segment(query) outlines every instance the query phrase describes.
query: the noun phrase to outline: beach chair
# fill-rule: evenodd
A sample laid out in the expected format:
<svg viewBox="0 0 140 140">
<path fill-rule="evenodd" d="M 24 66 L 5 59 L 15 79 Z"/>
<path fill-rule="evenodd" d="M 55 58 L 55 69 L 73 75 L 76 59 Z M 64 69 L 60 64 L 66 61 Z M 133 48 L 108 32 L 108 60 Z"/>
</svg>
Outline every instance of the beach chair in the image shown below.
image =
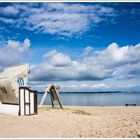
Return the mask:
<svg viewBox="0 0 140 140">
<path fill-rule="evenodd" d="M 18 109 L 16 110 L 18 111 L 13 111 L 16 112 L 15 115 L 30 115 L 37 114 L 37 91 L 33 91 L 29 89 L 28 83 L 29 65 L 27 64 L 22 64 L 24 65 L 20 65 L 12 67 L 5 69 L 3 73 L 0 74 L 0 102 L 1 100 L 0 109 L 0 113 L 6 113 L 7 113 L 10 109 L 9 114 L 15 114 L 10 112 L 12 111 L 10 110 L 14 110 L 13 107 Z M 6 112 L 3 111 L 4 106 L 6 111 Z M 15 105 L 17 106 L 19 107 L 15 107 Z"/>
</svg>

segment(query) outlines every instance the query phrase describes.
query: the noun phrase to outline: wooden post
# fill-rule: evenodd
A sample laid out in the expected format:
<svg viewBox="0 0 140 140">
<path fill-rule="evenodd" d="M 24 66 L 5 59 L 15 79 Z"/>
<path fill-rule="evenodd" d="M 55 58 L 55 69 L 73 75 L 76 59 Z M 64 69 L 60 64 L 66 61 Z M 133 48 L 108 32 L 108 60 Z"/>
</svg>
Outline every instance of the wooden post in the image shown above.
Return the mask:
<svg viewBox="0 0 140 140">
<path fill-rule="evenodd" d="M 52 106 L 53 108 L 54 106 L 52 94 L 50 91 L 50 95 Z"/>
<path fill-rule="evenodd" d="M 37 101 L 37 91 L 35 91 L 34 98 L 34 104 L 35 114 L 38 114 L 38 110 Z"/>
<path fill-rule="evenodd" d="M 61 108 L 63 108 L 62 105 L 62 104 L 59 97 L 58 93 L 54 85 L 53 84 L 50 90 L 52 92 L 49 94 L 54 94 L 56 97 L 59 104 Z M 52 103 L 53 101 L 53 97 L 52 96 L 54 95 L 51 95 Z M 54 107 L 54 104 L 53 105 Z"/>
<path fill-rule="evenodd" d="M 62 104 L 59 97 L 58 93 L 55 87 L 56 86 L 53 86 L 54 90 L 55 93 L 58 101 L 61 108 L 63 108 L 62 105 Z"/>
</svg>

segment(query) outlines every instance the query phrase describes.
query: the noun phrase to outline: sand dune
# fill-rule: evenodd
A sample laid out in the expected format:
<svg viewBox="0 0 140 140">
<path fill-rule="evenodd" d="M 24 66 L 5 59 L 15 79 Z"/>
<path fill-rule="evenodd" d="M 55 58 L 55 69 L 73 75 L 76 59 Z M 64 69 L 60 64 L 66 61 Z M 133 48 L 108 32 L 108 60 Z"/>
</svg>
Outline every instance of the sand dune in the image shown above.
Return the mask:
<svg viewBox="0 0 140 140">
<path fill-rule="evenodd" d="M 59 109 L 52 109 L 50 108 L 46 109 L 46 107 L 42 107 L 39 109 L 39 113 L 38 115 L 28 116 L 20 116 L 22 117 L 16 116 L 4 115 L 0 114 L 0 137 L 5 137 L 9 138 L 14 137 L 19 137 L 23 138 L 28 137 L 62 137 L 67 138 L 67 137 L 71 138 L 76 137 L 103 137 L 107 138 L 111 137 L 115 138 L 116 137 L 140 137 L 140 107 L 132 107 L 128 106 L 130 107 L 64 107 L 64 109 L 63 110 Z"/>
</svg>

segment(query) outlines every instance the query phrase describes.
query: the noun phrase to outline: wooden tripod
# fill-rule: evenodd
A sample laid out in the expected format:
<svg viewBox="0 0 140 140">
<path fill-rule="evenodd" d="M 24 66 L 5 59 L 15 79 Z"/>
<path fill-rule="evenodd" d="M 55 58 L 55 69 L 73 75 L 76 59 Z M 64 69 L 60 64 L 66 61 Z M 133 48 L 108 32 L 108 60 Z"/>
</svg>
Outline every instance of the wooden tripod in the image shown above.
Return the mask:
<svg viewBox="0 0 140 140">
<path fill-rule="evenodd" d="M 50 95 L 51 99 L 52 107 L 54 107 L 54 101 L 58 101 L 58 102 L 60 106 L 60 108 L 63 108 L 62 105 L 59 95 L 59 93 L 57 89 L 53 84 L 50 89 Z"/>
</svg>

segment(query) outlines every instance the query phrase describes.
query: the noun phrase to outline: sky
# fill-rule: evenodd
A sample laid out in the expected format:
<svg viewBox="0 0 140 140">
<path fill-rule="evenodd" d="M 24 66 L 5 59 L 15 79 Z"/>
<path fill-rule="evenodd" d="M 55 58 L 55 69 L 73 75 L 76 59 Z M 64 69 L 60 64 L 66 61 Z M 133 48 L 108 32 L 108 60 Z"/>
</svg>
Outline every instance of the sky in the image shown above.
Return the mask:
<svg viewBox="0 0 140 140">
<path fill-rule="evenodd" d="M 88 2 L 90 3 L 83 2 L 81 3 L 77 2 L 65 3 L 44 2 L 40 3 L 36 2 L 32 3 L 18 3 L 20 2 L 7 3 L 1 2 L 0 5 L 0 71 L 2 72 L 4 68 L 18 64 L 26 63 L 30 63 L 30 84 L 33 89 L 37 89 L 39 91 L 44 91 L 46 85 L 52 84 L 60 85 L 62 91 L 108 91 L 140 91 L 140 3 L 124 2 Z"/>
</svg>

